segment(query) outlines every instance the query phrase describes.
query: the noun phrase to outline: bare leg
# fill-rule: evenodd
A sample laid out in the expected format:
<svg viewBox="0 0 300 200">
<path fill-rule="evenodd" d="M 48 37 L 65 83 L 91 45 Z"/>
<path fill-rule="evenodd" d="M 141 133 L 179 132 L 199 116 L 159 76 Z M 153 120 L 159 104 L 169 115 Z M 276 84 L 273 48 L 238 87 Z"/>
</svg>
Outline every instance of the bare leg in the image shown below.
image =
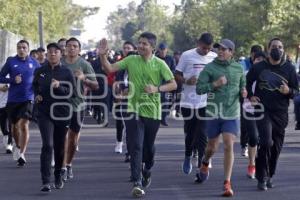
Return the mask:
<svg viewBox="0 0 300 200">
<path fill-rule="evenodd" d="M 248 146 L 250 147 L 248 147 L 249 161 L 249 165 L 254 166 L 255 166 L 255 159 L 257 150 L 257 146 L 253 147 Z"/>
<path fill-rule="evenodd" d="M 19 133 L 19 139 L 20 151 L 21 155 L 23 153 L 25 153 L 29 139 L 29 120 L 27 119 L 21 119 L 18 121 Z"/>
<path fill-rule="evenodd" d="M 229 133 L 223 133 L 224 151 L 224 175 L 225 180 L 231 181 L 232 169 L 234 160 L 234 156 L 233 147 L 235 137 L 233 134 Z"/>
<path fill-rule="evenodd" d="M 20 147 L 19 140 L 19 134 L 20 136 L 19 130 L 17 122 L 16 124 L 11 124 L 11 126 L 12 134 L 11 132 L 13 139 L 14 137 L 15 145 L 18 147 Z"/>
<path fill-rule="evenodd" d="M 69 129 L 68 133 L 66 149 L 65 154 L 65 165 L 63 166 L 70 165 L 71 165 L 73 159 L 75 154 L 79 139 L 80 134 L 73 131 Z"/>
<path fill-rule="evenodd" d="M 219 145 L 220 136 L 216 137 L 218 138 L 208 139 L 208 143 L 206 148 L 205 153 L 203 160 L 204 162 L 209 163 L 209 162 L 211 158 L 217 150 Z"/>
</svg>

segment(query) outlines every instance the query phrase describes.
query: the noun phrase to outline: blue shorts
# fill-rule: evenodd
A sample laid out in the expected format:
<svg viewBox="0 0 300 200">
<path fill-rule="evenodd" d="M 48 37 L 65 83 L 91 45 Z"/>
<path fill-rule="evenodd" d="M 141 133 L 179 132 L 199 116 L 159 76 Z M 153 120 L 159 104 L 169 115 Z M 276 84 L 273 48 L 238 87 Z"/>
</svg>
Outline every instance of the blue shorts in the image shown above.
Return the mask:
<svg viewBox="0 0 300 200">
<path fill-rule="evenodd" d="M 230 133 L 236 136 L 238 135 L 240 128 L 240 120 L 238 119 L 232 119 L 230 120 L 218 118 L 219 119 L 215 119 L 207 120 L 206 129 L 207 136 L 210 140 L 211 139 L 218 137 L 221 133 Z"/>
</svg>

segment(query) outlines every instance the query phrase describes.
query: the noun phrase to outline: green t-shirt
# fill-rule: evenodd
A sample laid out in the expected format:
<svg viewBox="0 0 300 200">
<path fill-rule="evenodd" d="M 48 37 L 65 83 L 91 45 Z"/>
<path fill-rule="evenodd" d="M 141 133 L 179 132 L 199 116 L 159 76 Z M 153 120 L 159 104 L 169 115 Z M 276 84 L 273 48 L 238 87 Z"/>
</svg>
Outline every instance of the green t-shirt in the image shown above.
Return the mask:
<svg viewBox="0 0 300 200">
<path fill-rule="evenodd" d="M 159 86 L 163 80 L 168 81 L 174 79 L 172 72 L 164 61 L 154 56 L 150 59 L 146 61 L 139 55 L 134 55 L 126 57 L 126 58 L 116 63 L 120 69 L 126 69 L 128 72 L 129 85 L 128 104 L 128 112 L 135 112 L 140 116 L 161 120 L 161 106 L 160 93 L 148 94 L 144 92 L 144 87 L 149 84 L 151 84 L 155 86 Z"/>
<path fill-rule="evenodd" d="M 71 64 L 67 63 L 65 59 L 63 59 L 61 60 L 62 64 L 66 66 L 72 70 L 72 72 L 79 69 L 80 70 L 86 75 L 87 79 L 91 80 L 92 81 L 96 81 L 96 76 L 94 71 L 90 63 L 83 59 L 84 58 L 79 57 L 79 58 L 75 63 Z M 75 96 L 70 99 L 70 101 L 73 107 L 73 111 L 76 112 L 77 112 L 81 111 L 85 109 L 85 97 L 83 91 L 84 91 L 83 82 L 76 79 L 76 88 L 75 88 L 77 91 Z"/>
</svg>

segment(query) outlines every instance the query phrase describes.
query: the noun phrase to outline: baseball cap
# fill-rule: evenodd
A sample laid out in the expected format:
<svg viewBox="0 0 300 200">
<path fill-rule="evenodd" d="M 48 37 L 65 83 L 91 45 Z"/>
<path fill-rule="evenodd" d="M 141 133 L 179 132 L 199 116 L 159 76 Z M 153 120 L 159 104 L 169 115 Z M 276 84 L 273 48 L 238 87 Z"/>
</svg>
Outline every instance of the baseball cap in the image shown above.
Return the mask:
<svg viewBox="0 0 300 200">
<path fill-rule="evenodd" d="M 230 41 L 232 40 L 226 39 L 222 39 L 219 43 L 215 43 L 213 47 L 215 48 L 219 48 L 220 46 L 224 48 L 229 49 L 233 51 L 235 50 L 235 46 L 234 42 Z"/>
<path fill-rule="evenodd" d="M 54 48 L 55 48 L 61 51 L 61 49 L 59 45 L 57 44 L 59 43 L 57 43 L 53 42 L 55 43 L 50 43 L 47 45 L 47 49 Z"/>
<path fill-rule="evenodd" d="M 163 50 L 167 48 L 168 47 L 167 44 L 162 42 L 162 43 L 159 44 L 159 49 Z"/>
</svg>

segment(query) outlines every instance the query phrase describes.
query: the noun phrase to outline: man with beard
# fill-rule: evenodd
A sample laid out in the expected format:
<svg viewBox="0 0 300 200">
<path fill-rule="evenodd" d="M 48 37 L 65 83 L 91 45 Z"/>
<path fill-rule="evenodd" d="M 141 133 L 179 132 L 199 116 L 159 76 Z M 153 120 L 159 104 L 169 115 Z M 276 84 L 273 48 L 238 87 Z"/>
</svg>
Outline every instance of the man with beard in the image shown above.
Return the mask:
<svg viewBox="0 0 300 200">
<path fill-rule="evenodd" d="M 269 188 L 273 188 L 272 178 L 275 173 L 276 167 L 283 143 L 285 135 L 285 129 L 288 124 L 288 112 L 289 100 L 295 96 L 298 92 L 298 84 L 296 72 L 294 66 L 285 60 L 284 53 L 284 47 L 282 41 L 278 38 L 272 38 L 268 45 L 268 50 L 269 58 L 253 66 L 249 71 L 247 75 L 247 85 L 248 97 L 252 103 L 256 105 L 256 109 L 255 114 L 257 118 L 256 122 L 259 135 L 259 139 L 258 150 L 256 160 L 256 177 L 258 181 L 257 189 L 265 191 Z M 254 95 L 252 91 L 252 85 L 254 81 L 256 81 L 256 85 Z"/>
</svg>

